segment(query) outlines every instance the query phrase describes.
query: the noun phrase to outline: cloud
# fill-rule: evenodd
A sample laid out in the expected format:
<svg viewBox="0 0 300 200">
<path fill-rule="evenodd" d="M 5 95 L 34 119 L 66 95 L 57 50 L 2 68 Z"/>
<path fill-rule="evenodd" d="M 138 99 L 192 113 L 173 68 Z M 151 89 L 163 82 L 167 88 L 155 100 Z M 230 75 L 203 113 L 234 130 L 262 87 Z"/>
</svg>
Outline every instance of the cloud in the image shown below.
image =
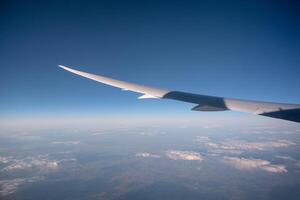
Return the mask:
<svg viewBox="0 0 300 200">
<path fill-rule="evenodd" d="M 48 155 L 40 155 L 36 156 L 31 156 L 20 159 L 15 158 L 12 156 L 4 157 L 6 156 L 0 156 L 0 162 L 3 166 L 0 172 L 7 173 L 15 178 L 14 179 L 0 180 L 0 200 L 1 196 L 5 196 L 13 193 L 21 186 L 28 183 L 39 181 L 44 179 L 42 175 L 51 172 L 56 171 L 59 167 L 59 165 L 62 165 L 67 162 L 76 162 L 76 158 L 67 158 L 58 160 L 50 159 Z M 26 173 L 26 178 L 22 177 L 17 178 L 20 171 L 24 176 Z"/>
<path fill-rule="evenodd" d="M 141 152 L 143 153 L 138 153 L 135 155 L 136 157 L 151 158 L 160 158 L 161 156 L 157 154 L 150 153 L 146 152 Z"/>
<path fill-rule="evenodd" d="M 181 160 L 196 161 L 194 160 L 202 161 L 203 159 L 203 158 L 199 153 L 191 151 L 182 151 L 172 150 L 168 150 L 170 151 L 166 151 L 165 154 L 169 159 L 176 160 Z"/>
<path fill-rule="evenodd" d="M 219 144 L 210 142 L 206 143 L 207 146 L 214 149 L 219 149 L 227 151 L 231 150 L 237 150 L 241 151 L 254 150 L 261 151 L 268 150 L 276 148 L 283 148 L 288 147 L 293 145 L 297 145 L 294 142 L 286 140 L 280 140 L 264 142 L 250 142 L 242 140 L 229 140 Z"/>
<path fill-rule="evenodd" d="M 31 164 L 26 162 L 22 160 L 15 160 L 14 163 L 4 168 L 3 167 L 3 171 L 9 171 L 20 170 L 32 167 L 32 165 Z"/>
<path fill-rule="evenodd" d="M 56 144 L 69 145 L 77 145 L 81 142 L 79 141 L 56 141 L 52 142 L 52 144 Z"/>
<path fill-rule="evenodd" d="M 8 157 L 2 156 L 0 156 L 0 162 L 3 163 L 8 163 L 12 161 L 13 159 L 13 157 L 9 156 Z"/>
<path fill-rule="evenodd" d="M 274 156 L 277 158 L 290 161 L 297 161 L 297 160 L 289 156 L 277 155 L 278 156 Z"/>
<path fill-rule="evenodd" d="M 2 171 L 7 171 L 12 172 L 18 170 L 24 170 L 33 168 L 37 168 L 43 171 L 45 171 L 54 170 L 58 168 L 58 161 L 54 160 L 51 160 L 44 156 L 40 156 L 36 157 L 27 157 L 23 159 L 12 159 L 10 160 L 10 164 L 2 169 Z"/>
<path fill-rule="evenodd" d="M 173 150 L 169 150 L 165 152 L 165 156 L 170 159 L 175 160 L 187 160 L 191 161 L 195 160 L 202 161 L 203 159 L 201 155 L 199 153 L 191 151 L 181 151 Z M 158 154 L 155 154 L 147 152 L 143 152 L 135 154 L 136 157 L 149 158 L 161 158 L 162 156 Z"/>
<path fill-rule="evenodd" d="M 5 196 L 13 193 L 22 185 L 28 183 L 30 183 L 42 180 L 44 178 L 37 176 L 29 178 L 18 178 L 10 180 L 0 180 L 0 192 L 1 196 Z"/>
<path fill-rule="evenodd" d="M 9 173 L 15 177 L 16 172 L 29 172 L 25 170 L 33 170 L 34 174 L 26 173 L 26 176 L 32 176 L 30 177 L 26 177 L 4 180 L 0 180 L 0 197 L 8 195 L 15 192 L 20 186 L 31 182 L 35 182 L 44 179 L 41 175 L 57 170 L 61 164 L 68 162 L 77 162 L 76 158 L 68 158 L 57 160 L 49 159 L 48 155 L 39 155 L 35 157 L 26 157 L 22 159 L 17 159 L 11 156 L 7 157 L 0 157 L 0 161 L 4 164 L 5 168 L 2 168 L 0 172 L 4 172 Z"/>
<path fill-rule="evenodd" d="M 78 160 L 75 158 L 65 158 L 67 159 L 63 159 L 59 160 L 59 163 L 68 162 L 75 162 Z"/>
<path fill-rule="evenodd" d="M 94 136 L 99 135 L 103 135 L 108 133 L 104 131 L 102 132 L 97 132 L 91 134 Z"/>
<path fill-rule="evenodd" d="M 300 167 L 300 161 L 296 159 L 289 156 L 285 156 L 279 155 L 274 157 L 287 161 L 293 162 L 294 163 L 296 167 Z"/>
<path fill-rule="evenodd" d="M 272 164 L 268 161 L 267 160 L 255 159 L 250 159 L 235 157 L 224 157 L 224 161 L 229 164 L 241 170 L 253 170 L 258 169 L 273 173 L 284 173 L 288 172 L 285 166 L 283 165 L 278 165 Z"/>
<path fill-rule="evenodd" d="M 197 142 L 201 143 L 205 143 L 211 141 L 211 139 L 207 136 L 197 136 L 196 139 Z"/>
</svg>

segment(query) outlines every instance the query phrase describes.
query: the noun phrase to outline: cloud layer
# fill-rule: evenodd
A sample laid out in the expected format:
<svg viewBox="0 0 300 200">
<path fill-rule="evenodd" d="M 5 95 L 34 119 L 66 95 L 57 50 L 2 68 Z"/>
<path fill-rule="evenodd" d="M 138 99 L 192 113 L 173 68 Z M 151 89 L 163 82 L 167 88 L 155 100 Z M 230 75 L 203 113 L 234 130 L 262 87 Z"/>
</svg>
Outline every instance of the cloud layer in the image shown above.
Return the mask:
<svg viewBox="0 0 300 200">
<path fill-rule="evenodd" d="M 43 179 L 43 177 L 35 176 L 37 177 L 25 178 L 18 178 L 10 180 L 1 180 L 0 182 L 1 190 L 0 188 L 0 193 L 3 197 L 4 196 L 14 193 L 18 188 L 19 187 L 24 184 L 39 181 Z"/>
<path fill-rule="evenodd" d="M 57 144 L 60 145 L 58 144 L 65 145 L 76 145 L 80 143 L 80 141 L 55 141 L 51 143 L 53 144 Z"/>
<path fill-rule="evenodd" d="M 48 155 L 38 155 L 36 156 L 30 156 L 20 159 L 15 158 L 11 156 L 0 156 L 0 164 L 3 166 L 0 171 L 1 172 L 9 175 L 9 177 L 15 177 L 12 179 L 0 180 L 0 196 L 5 196 L 15 192 L 19 187 L 25 184 L 34 182 L 39 181 L 44 179 L 43 176 L 48 173 L 57 171 L 61 164 L 68 162 L 74 162 L 77 160 L 74 158 L 67 158 L 58 160 L 50 159 Z M 15 175 L 20 173 L 18 172 L 22 172 L 22 177 L 16 178 Z"/>
<path fill-rule="evenodd" d="M 240 153 L 244 151 L 263 151 L 270 150 L 278 148 L 286 148 L 292 146 L 297 144 L 293 142 L 288 140 L 283 140 L 283 139 L 271 141 L 261 142 L 251 142 L 243 140 L 226 140 L 222 142 L 219 143 L 211 142 L 210 138 L 206 137 L 197 137 L 195 140 L 201 144 L 205 145 L 208 149 L 216 153 Z"/>
<path fill-rule="evenodd" d="M 233 140 L 222 143 L 223 144 L 208 143 L 209 146 L 214 147 L 220 148 L 226 150 L 260 150 L 260 151 L 264 150 L 268 150 L 274 148 L 279 148 L 288 147 L 292 145 L 295 145 L 295 143 L 287 140 L 279 140 L 267 142 L 249 142 L 241 140 Z"/>
<path fill-rule="evenodd" d="M 192 151 L 186 151 L 172 150 L 168 150 L 163 153 L 165 154 L 157 154 L 146 152 L 136 153 L 135 155 L 136 157 L 149 158 L 160 158 L 164 157 L 173 160 L 178 160 L 195 161 L 202 161 L 203 159 L 203 158 L 199 153 Z"/>
<path fill-rule="evenodd" d="M 266 171 L 273 173 L 286 173 L 287 171 L 286 167 L 283 165 L 278 165 L 272 164 L 268 161 L 267 160 L 255 159 L 250 159 L 235 157 L 224 157 L 224 161 L 229 164 L 241 170 L 253 170 L 258 169 Z"/>
<path fill-rule="evenodd" d="M 151 158 L 160 158 L 161 156 L 160 155 L 147 152 L 141 152 L 143 153 L 138 153 L 135 155 L 136 157 Z"/>
<path fill-rule="evenodd" d="M 165 154 L 169 159 L 176 160 L 181 160 L 196 161 L 194 160 L 202 161 L 203 159 L 203 158 L 199 153 L 191 151 L 182 151 L 172 150 L 168 150 L 170 151 L 166 151 Z"/>
<path fill-rule="evenodd" d="M 5 162 L 9 164 L 9 165 L 3 168 L 2 171 L 8 171 L 10 172 L 18 170 L 24 170 L 32 168 L 38 168 L 38 169 L 43 171 L 54 170 L 58 168 L 58 161 L 49 159 L 45 156 L 39 156 L 37 157 L 27 157 L 23 159 L 20 159 L 6 158 Z"/>
</svg>

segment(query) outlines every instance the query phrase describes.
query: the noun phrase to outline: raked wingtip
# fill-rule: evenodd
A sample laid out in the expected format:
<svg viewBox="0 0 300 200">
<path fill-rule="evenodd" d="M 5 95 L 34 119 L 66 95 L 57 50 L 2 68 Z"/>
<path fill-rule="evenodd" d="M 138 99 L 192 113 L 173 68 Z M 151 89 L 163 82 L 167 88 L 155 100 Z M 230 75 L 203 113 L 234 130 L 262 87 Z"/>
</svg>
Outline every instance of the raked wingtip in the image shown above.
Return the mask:
<svg viewBox="0 0 300 200">
<path fill-rule="evenodd" d="M 58 67 L 65 69 L 66 67 L 62 65 L 58 65 Z"/>
<path fill-rule="evenodd" d="M 57 66 L 65 70 L 70 71 L 71 69 L 70 68 L 63 65 L 59 65 Z"/>
</svg>

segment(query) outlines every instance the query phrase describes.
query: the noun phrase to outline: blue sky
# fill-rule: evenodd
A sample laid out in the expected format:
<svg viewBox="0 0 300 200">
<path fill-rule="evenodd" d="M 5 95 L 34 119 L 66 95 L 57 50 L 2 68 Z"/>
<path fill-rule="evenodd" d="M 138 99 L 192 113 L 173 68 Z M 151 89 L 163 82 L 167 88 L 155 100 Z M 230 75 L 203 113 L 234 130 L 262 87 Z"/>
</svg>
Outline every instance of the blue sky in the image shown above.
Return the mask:
<svg viewBox="0 0 300 200">
<path fill-rule="evenodd" d="M 202 113 L 188 111 L 193 105 L 174 101 L 138 100 L 136 94 L 124 92 L 74 75 L 57 68 L 58 63 L 85 71 L 151 86 L 220 96 L 281 102 L 300 103 L 299 87 L 300 83 L 300 38 L 299 3 L 291 1 L 80 1 L 1 1 L 0 12 L 0 119 L 63 117 L 122 116 L 165 116 L 182 115 L 192 117 L 216 116 L 220 113 Z M 237 115 L 230 112 L 220 114 L 226 116 Z"/>
</svg>

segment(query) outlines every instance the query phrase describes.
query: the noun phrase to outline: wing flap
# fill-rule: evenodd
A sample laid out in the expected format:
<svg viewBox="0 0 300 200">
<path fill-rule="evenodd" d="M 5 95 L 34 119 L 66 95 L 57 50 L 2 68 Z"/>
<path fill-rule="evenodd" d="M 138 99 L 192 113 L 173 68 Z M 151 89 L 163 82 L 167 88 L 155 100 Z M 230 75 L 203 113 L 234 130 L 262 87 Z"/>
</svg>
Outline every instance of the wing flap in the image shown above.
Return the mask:
<svg viewBox="0 0 300 200">
<path fill-rule="evenodd" d="M 190 110 L 197 111 L 203 111 L 207 112 L 208 110 L 208 112 L 213 111 L 211 112 L 218 111 L 222 111 L 229 110 L 225 108 L 221 108 L 207 105 L 198 105 L 194 107 Z"/>
</svg>

